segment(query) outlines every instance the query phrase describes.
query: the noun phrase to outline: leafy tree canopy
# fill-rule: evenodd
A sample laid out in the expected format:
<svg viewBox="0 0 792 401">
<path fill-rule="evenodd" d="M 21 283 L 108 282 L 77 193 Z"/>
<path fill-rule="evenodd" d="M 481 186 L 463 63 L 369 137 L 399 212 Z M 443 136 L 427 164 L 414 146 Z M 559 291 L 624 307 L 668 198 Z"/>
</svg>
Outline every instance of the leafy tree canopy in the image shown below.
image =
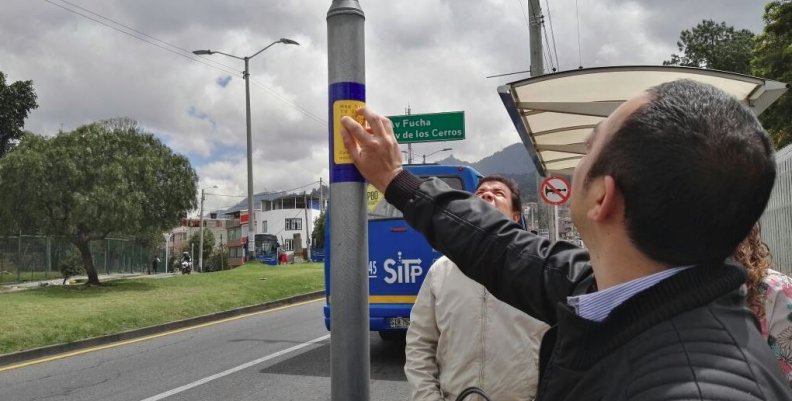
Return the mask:
<svg viewBox="0 0 792 401">
<path fill-rule="evenodd" d="M 324 209 L 314 221 L 313 231 L 311 235 L 313 237 L 311 246 L 314 248 L 323 248 L 325 241 L 325 228 L 326 212 Z"/>
<path fill-rule="evenodd" d="M 792 83 L 792 1 L 772 1 L 765 6 L 765 12 L 763 17 L 765 24 L 764 31 L 755 37 L 754 57 L 752 61 L 753 73 L 755 75 L 788 83 Z M 781 148 L 792 143 L 792 95 L 788 92 L 760 116 L 761 121 L 770 134 L 777 149 Z"/>
<path fill-rule="evenodd" d="M 209 228 L 204 228 L 203 249 L 203 262 L 205 267 L 207 264 L 215 247 L 215 238 L 213 233 Z M 194 232 L 185 247 L 183 251 L 190 252 L 194 249 L 195 253 L 195 260 L 193 260 L 194 269 L 198 269 L 199 258 L 198 260 L 200 245 L 200 230 Z"/>
<path fill-rule="evenodd" d="M 36 102 L 37 96 L 34 90 L 32 81 L 18 81 L 8 85 L 6 83 L 6 75 L 0 71 L 0 157 L 3 157 L 11 148 L 15 142 L 22 138 L 23 133 L 22 128 L 30 110 L 37 108 L 38 104 Z"/>
<path fill-rule="evenodd" d="M 663 61 L 663 65 L 674 65 L 723 70 L 745 74 L 750 74 L 751 50 L 753 46 L 753 33 L 747 30 L 737 30 L 723 22 L 719 24 L 711 20 L 704 20 L 690 30 L 683 30 L 680 35 L 680 39 L 677 43 L 680 54 L 672 54 L 670 60 Z"/>
<path fill-rule="evenodd" d="M 70 239 L 80 252 L 90 284 L 99 284 L 89 245 L 90 241 L 104 239 L 111 233 L 118 235 L 148 236 L 155 232 L 161 233 L 174 226 L 196 205 L 197 176 L 186 157 L 175 154 L 154 136 L 139 129 L 133 120 L 116 119 L 79 127 L 75 131 L 62 133 L 54 137 L 24 135 L 16 150 L 0 160 L 0 206 L 2 222 L 1 227 L 12 232 L 22 231 L 64 236 Z"/>
</svg>

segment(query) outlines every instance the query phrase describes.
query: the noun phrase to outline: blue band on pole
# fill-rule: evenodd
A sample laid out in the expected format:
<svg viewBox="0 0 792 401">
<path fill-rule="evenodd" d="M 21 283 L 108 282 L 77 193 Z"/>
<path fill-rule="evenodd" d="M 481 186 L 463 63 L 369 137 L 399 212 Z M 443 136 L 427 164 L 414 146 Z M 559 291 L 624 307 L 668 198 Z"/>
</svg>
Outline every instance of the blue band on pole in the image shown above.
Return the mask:
<svg viewBox="0 0 792 401">
<path fill-rule="evenodd" d="M 330 182 L 364 182 L 365 180 L 353 164 L 337 163 L 335 159 L 336 152 L 335 132 L 336 119 L 340 119 L 340 117 L 334 116 L 334 106 L 337 101 L 350 101 L 365 102 L 365 85 L 354 82 L 341 82 L 329 84 L 329 102 L 328 106 L 329 112 L 329 168 Z M 338 145 L 343 147 L 343 144 Z"/>
</svg>

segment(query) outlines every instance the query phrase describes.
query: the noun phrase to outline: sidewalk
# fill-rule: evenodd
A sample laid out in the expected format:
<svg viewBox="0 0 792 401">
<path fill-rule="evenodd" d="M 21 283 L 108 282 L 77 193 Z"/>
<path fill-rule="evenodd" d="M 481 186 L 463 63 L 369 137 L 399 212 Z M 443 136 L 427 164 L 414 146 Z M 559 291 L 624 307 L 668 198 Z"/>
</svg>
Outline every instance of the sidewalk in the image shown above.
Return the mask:
<svg viewBox="0 0 792 401">
<path fill-rule="evenodd" d="M 63 278 L 52 279 L 17 283 L 0 284 L 0 293 L 11 292 L 50 286 L 59 286 L 63 285 Z M 166 278 L 175 276 L 175 273 L 159 273 L 150 275 L 143 273 L 113 273 L 109 274 L 99 274 L 99 280 L 102 282 L 134 277 L 145 278 Z M 82 275 L 69 278 L 66 285 L 81 285 L 77 282 L 85 282 L 87 276 Z"/>
</svg>

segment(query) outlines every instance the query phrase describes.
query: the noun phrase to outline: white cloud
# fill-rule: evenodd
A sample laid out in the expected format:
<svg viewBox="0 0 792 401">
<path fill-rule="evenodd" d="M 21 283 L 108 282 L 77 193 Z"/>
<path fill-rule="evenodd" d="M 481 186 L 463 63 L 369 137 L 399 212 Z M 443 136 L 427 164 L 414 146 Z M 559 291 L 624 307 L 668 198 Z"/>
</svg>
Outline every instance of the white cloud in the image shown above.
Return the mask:
<svg viewBox="0 0 792 401">
<path fill-rule="evenodd" d="M 200 186 L 220 186 L 210 192 L 237 196 L 247 194 L 245 120 L 244 62 L 216 54 L 192 62 L 181 51 L 149 37 L 155 46 L 43 1 L 6 0 L 0 20 L 1 69 L 11 81 L 33 79 L 40 107 L 31 113 L 25 128 L 45 135 L 114 116 L 129 116 L 156 134 L 177 152 L 189 156 L 200 176 Z M 284 36 L 299 41 L 301 46 L 276 45 L 250 61 L 252 130 L 254 145 L 254 187 L 256 191 L 289 189 L 327 177 L 327 92 L 326 15 L 330 1 L 236 2 L 69 0 L 76 4 L 185 50 L 210 49 L 245 56 Z M 366 67 L 367 103 L 384 114 L 402 114 L 409 104 L 415 114 L 464 109 L 466 116 L 467 140 L 413 146 L 419 156 L 449 146 L 457 158 L 475 161 L 519 140 L 495 91 L 498 85 L 525 77 L 520 75 L 489 79 L 485 76 L 529 69 L 528 31 L 520 0 L 426 0 L 418 2 L 361 1 L 366 16 Z M 723 0 L 716 8 L 711 3 L 671 0 L 664 2 L 607 0 L 556 0 L 543 3 L 548 34 L 550 16 L 561 69 L 604 65 L 627 64 L 659 64 L 675 50 L 679 32 L 707 18 L 759 32 L 764 1 Z M 206 196 L 207 210 L 238 203 L 239 198 Z M 86 11 L 77 11 L 108 24 L 112 23 Z M 232 78 L 224 88 L 217 79 Z M 580 59 L 578 55 L 578 14 L 580 31 Z M 66 3 L 51 1 L 75 9 Z"/>
</svg>

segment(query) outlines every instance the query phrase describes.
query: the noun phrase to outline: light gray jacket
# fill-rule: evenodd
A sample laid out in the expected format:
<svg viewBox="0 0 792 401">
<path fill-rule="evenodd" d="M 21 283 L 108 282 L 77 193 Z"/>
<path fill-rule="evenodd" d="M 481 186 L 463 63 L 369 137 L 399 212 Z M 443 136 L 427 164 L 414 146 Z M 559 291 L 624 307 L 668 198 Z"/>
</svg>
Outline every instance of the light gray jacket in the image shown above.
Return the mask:
<svg viewBox="0 0 792 401">
<path fill-rule="evenodd" d="M 407 336 L 405 372 L 411 387 L 411 399 L 423 401 L 455 400 L 460 392 L 470 386 L 480 387 L 494 400 L 503 401 L 532 400 L 536 393 L 539 373 L 538 364 L 540 343 L 548 325 L 496 299 L 481 285 L 466 277 L 449 259 L 442 257 L 432 265 L 422 285 L 411 313 Z"/>
</svg>

